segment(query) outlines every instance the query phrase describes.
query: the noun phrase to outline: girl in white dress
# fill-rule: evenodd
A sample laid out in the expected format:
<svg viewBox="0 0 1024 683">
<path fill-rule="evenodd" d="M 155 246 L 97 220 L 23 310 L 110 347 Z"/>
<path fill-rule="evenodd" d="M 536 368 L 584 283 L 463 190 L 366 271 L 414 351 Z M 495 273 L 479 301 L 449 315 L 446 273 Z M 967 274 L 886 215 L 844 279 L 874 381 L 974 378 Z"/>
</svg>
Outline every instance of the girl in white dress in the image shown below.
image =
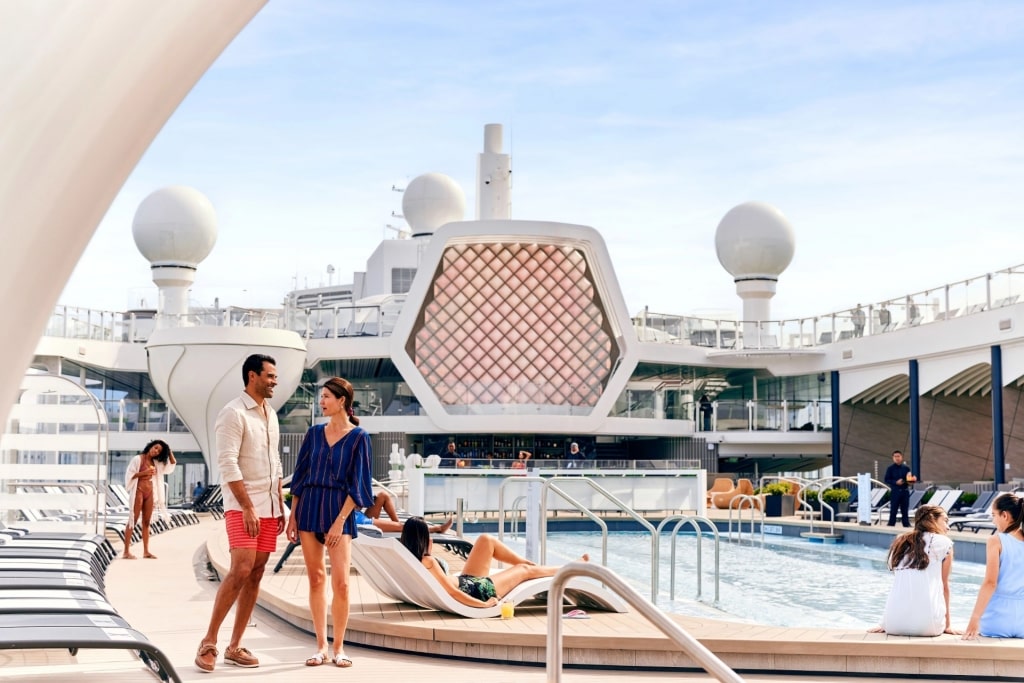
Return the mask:
<svg viewBox="0 0 1024 683">
<path fill-rule="evenodd" d="M 894 582 L 887 600 L 881 624 L 869 631 L 905 636 L 936 636 L 943 633 L 958 634 L 950 626 L 949 601 L 949 580 L 953 559 L 953 541 L 946 536 L 948 529 L 948 519 L 944 508 L 924 504 L 916 510 L 913 530 L 897 537 L 890 548 L 888 566 L 894 573 Z"/>
</svg>

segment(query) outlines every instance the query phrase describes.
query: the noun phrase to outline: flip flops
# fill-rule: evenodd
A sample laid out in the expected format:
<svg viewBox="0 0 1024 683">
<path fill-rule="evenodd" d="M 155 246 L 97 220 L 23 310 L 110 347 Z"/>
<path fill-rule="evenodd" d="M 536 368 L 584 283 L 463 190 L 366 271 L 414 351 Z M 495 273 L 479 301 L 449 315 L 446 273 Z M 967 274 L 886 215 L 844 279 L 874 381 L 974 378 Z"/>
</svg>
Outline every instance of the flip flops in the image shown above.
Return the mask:
<svg viewBox="0 0 1024 683">
<path fill-rule="evenodd" d="M 563 615 L 563 618 L 570 619 L 590 619 L 589 615 L 583 610 L 577 609 L 573 609 Z"/>
<path fill-rule="evenodd" d="M 343 652 L 334 655 L 333 660 L 334 665 L 341 668 L 347 668 L 352 666 L 353 664 L 352 660 L 347 657 Z"/>
<path fill-rule="evenodd" d="M 310 657 L 305 660 L 305 666 L 319 666 L 323 664 L 327 661 L 327 655 L 322 652 L 317 652 L 316 654 Z"/>
</svg>

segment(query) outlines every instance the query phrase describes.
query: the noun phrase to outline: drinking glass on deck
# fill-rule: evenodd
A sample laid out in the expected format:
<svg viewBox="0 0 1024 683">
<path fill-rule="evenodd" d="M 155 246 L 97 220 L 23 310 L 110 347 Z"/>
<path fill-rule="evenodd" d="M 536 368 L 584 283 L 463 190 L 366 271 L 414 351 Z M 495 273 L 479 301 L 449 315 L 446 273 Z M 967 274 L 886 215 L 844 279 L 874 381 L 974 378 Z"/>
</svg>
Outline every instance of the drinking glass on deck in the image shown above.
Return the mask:
<svg viewBox="0 0 1024 683">
<path fill-rule="evenodd" d="M 507 600 L 500 602 L 500 612 L 502 620 L 511 620 L 514 616 L 514 611 L 515 607 L 513 602 Z"/>
</svg>

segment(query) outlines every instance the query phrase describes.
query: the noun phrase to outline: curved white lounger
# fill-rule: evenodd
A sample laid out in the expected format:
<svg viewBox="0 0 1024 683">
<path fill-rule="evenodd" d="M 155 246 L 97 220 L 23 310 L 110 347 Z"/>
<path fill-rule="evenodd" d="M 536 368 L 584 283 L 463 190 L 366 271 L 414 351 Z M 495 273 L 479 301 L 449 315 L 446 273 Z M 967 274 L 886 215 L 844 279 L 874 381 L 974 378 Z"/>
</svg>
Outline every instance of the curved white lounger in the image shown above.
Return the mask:
<svg viewBox="0 0 1024 683">
<path fill-rule="evenodd" d="M 429 572 L 394 538 L 374 538 L 367 536 L 360 536 L 352 542 L 352 562 L 361 575 L 368 580 L 378 592 L 394 599 L 427 608 L 439 610 L 470 618 L 486 618 L 500 616 L 500 606 L 477 608 L 466 606 L 452 598 Z M 624 613 L 629 609 L 623 600 L 594 581 L 583 578 L 571 579 L 565 594 L 567 600 L 580 607 Z M 530 580 L 519 585 L 503 598 L 516 604 L 535 597 L 547 591 L 552 581 L 551 577 Z"/>
</svg>

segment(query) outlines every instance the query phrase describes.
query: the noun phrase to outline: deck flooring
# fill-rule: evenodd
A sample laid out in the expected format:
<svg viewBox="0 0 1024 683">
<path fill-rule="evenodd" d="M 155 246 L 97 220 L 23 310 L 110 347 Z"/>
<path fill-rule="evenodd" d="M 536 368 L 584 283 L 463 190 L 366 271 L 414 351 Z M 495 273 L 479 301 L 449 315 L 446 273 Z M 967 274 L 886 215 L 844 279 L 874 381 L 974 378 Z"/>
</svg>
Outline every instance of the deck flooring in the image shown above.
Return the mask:
<svg viewBox="0 0 1024 683">
<path fill-rule="evenodd" d="M 123 616 L 167 653 L 184 681 L 214 680 L 241 675 L 248 680 L 287 681 L 344 677 L 348 681 L 442 680 L 446 683 L 537 683 L 548 680 L 543 667 L 546 623 L 543 605 L 517 608 L 514 620 L 471 620 L 399 604 L 378 595 L 361 577 L 353 575 L 353 603 L 346 650 L 356 663 L 352 670 L 338 671 L 332 666 L 309 668 L 301 663 L 315 648 L 309 633 L 306 581 L 298 553 L 276 576 L 268 570 L 261 592 L 261 604 L 243 642 L 262 659 L 260 669 L 244 670 L 220 664 L 214 674 L 201 674 L 191 665 L 196 646 L 205 629 L 218 583 L 204 577 L 206 554 L 216 567 L 226 565 L 226 543 L 222 523 L 206 517 L 201 525 L 181 528 L 153 537 L 152 548 L 158 560 L 114 561 L 107 574 L 107 596 Z M 859 679 L 883 682 L 912 679 L 923 682 L 946 681 L 964 675 L 976 680 L 1009 680 L 1024 676 L 1024 650 L 1019 641 L 964 642 L 954 637 L 917 639 L 826 629 L 790 629 L 676 616 L 676 620 L 751 682 L 852 680 L 842 674 L 860 674 Z M 691 664 L 638 615 L 591 613 L 591 619 L 565 622 L 565 681 L 587 683 L 622 680 L 626 669 L 630 681 L 711 681 L 707 674 L 680 670 L 644 670 L 650 667 L 685 667 Z M 66 682 L 88 683 L 155 680 L 133 656 L 121 651 L 81 651 L 75 657 L 62 650 L 0 651 L 0 679 L 7 681 Z M 222 648 L 230 628 L 230 614 L 222 631 Z"/>
</svg>

